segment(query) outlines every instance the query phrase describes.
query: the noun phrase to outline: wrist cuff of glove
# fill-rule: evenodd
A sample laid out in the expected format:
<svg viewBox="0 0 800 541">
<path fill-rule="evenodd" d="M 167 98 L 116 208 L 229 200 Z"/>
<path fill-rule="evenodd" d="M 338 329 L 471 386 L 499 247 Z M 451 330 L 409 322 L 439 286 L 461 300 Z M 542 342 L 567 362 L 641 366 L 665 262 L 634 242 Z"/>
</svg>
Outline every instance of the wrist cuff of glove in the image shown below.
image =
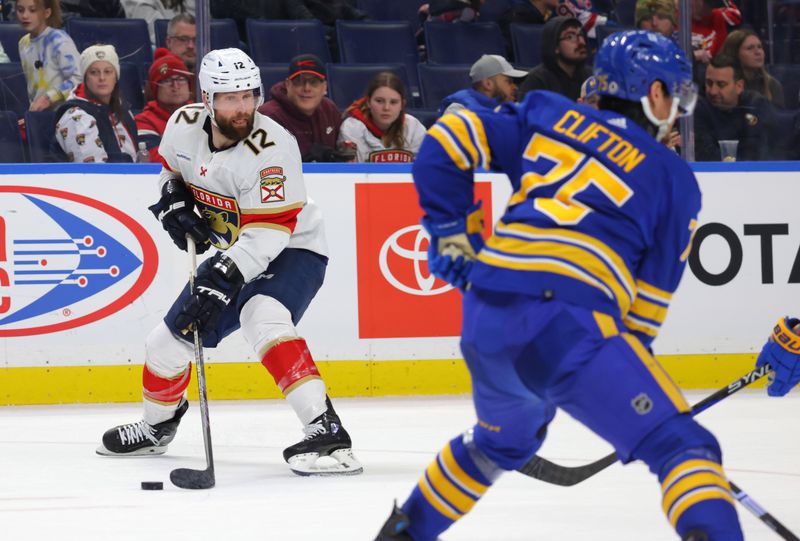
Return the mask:
<svg viewBox="0 0 800 541">
<path fill-rule="evenodd" d="M 244 283 L 244 278 L 234 261 L 226 255 L 220 252 L 214 256 L 214 260 L 212 264 L 212 268 L 215 272 L 225 283 L 230 288 L 237 288 Z"/>
<path fill-rule="evenodd" d="M 449 236 L 461 233 L 474 234 L 480 234 L 483 230 L 483 219 L 482 202 L 480 201 L 468 209 L 466 215 L 449 221 L 436 223 L 431 222 L 430 218 L 426 216 L 422 219 L 423 225 L 432 236 L 441 237 Z"/>
<path fill-rule="evenodd" d="M 774 328 L 770 339 L 778 344 L 787 351 L 794 354 L 800 354 L 800 336 L 791 329 L 800 321 L 799 319 L 786 317 L 779 320 L 776 324 Z"/>
</svg>

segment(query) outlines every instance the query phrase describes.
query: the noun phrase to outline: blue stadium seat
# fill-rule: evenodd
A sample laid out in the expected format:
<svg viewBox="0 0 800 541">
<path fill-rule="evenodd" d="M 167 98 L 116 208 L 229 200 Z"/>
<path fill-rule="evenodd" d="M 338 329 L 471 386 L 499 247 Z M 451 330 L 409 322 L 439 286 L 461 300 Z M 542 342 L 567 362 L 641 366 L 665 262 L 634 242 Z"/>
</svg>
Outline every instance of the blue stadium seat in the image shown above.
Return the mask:
<svg viewBox="0 0 800 541">
<path fill-rule="evenodd" d="M 510 29 L 514 55 L 515 65 L 532 68 L 538 65 L 542 62 L 541 53 L 541 44 L 542 32 L 544 25 L 526 24 L 521 24 L 515 23 L 510 25 Z"/>
<path fill-rule="evenodd" d="M 147 23 L 142 19 L 98 18 L 70 17 L 66 22 L 66 30 L 75 42 L 77 49 L 81 52 L 89 46 L 99 43 L 115 45 L 114 46 L 121 62 L 131 62 L 140 65 L 149 65 L 153 59 L 152 50 Z"/>
<path fill-rule="evenodd" d="M 240 39 L 235 21 L 228 18 L 223 18 L 219 19 L 212 19 L 210 24 L 211 44 L 212 49 L 228 48 L 233 47 L 245 50 L 246 46 Z M 158 19 L 154 20 L 155 47 L 166 47 L 166 38 L 169 21 L 169 19 Z"/>
<path fill-rule="evenodd" d="M 336 30 L 340 56 L 342 63 L 404 63 L 409 77 L 411 94 L 415 99 L 419 97 L 419 84 L 416 69 L 419 59 L 416 41 L 413 32 L 409 23 L 403 21 L 389 22 L 347 21 L 339 20 L 336 24 Z"/>
<path fill-rule="evenodd" d="M 497 22 L 505 12 L 512 7 L 513 4 L 511 0 L 485 0 L 480 9 L 480 22 Z"/>
<path fill-rule="evenodd" d="M 439 64 L 471 64 L 484 54 L 491 54 L 506 55 L 504 39 L 498 25 L 492 22 L 484 23 L 453 23 L 429 22 L 425 25 L 425 36 L 428 58 L 428 62 Z"/>
<path fill-rule="evenodd" d="M 18 122 L 18 117 L 13 111 L 0 111 L 0 162 L 5 163 L 21 163 L 25 161 L 21 137 Z"/>
<path fill-rule="evenodd" d="M 144 108 L 145 102 L 143 91 L 144 83 L 141 77 L 139 65 L 128 62 L 120 62 L 120 77 L 119 81 L 121 92 L 123 99 L 127 101 L 131 110 L 138 112 Z"/>
<path fill-rule="evenodd" d="M 430 128 L 435 122 L 439 118 L 439 114 L 436 110 L 428 109 L 413 109 L 407 108 L 406 112 L 411 115 L 418 119 L 426 128 Z"/>
<path fill-rule="evenodd" d="M 6 22 L 0 23 L 0 42 L 2 45 L 3 49 L 8 56 L 11 62 L 20 62 L 18 44 L 19 40 L 27 33 L 16 21 L 12 22 Z"/>
<path fill-rule="evenodd" d="M 248 43 L 251 55 L 256 64 L 261 65 L 271 63 L 287 63 L 295 56 L 302 54 L 313 54 L 319 57 L 323 63 L 331 63 L 331 55 L 325 37 L 323 26 L 318 20 L 297 20 L 285 21 L 248 19 L 246 23 Z"/>
<path fill-rule="evenodd" d="M 418 68 L 422 97 L 423 106 L 428 109 L 439 110 L 442 99 L 456 91 L 470 87 L 471 83 L 469 72 L 471 65 L 432 65 L 420 64 Z"/>
<path fill-rule="evenodd" d="M 262 83 L 265 93 L 265 101 L 269 99 L 271 87 L 277 82 L 285 80 L 288 74 L 288 68 L 287 64 L 266 64 L 259 66 Z"/>
<path fill-rule="evenodd" d="M 420 21 L 418 11 L 422 4 L 426 3 L 426 0 L 358 0 L 357 7 L 366 13 L 370 19 L 378 21 L 408 21 L 414 30 L 419 29 Z"/>
<path fill-rule="evenodd" d="M 390 71 L 398 75 L 408 89 L 409 81 L 405 66 L 400 64 L 330 64 L 327 66 L 328 84 L 328 95 L 340 109 L 344 110 L 355 100 L 364 96 L 367 87 L 372 78 L 380 71 Z"/>
<path fill-rule="evenodd" d="M 786 109 L 796 109 L 800 106 L 798 94 L 800 91 L 800 65 L 794 64 L 776 64 L 768 67 L 769 73 L 782 83 L 784 93 Z"/>
<path fill-rule="evenodd" d="M 18 117 L 22 117 L 29 107 L 29 103 L 26 80 L 20 63 L 4 63 L 0 65 L 0 110 L 14 111 Z"/>
<path fill-rule="evenodd" d="M 50 150 L 50 145 L 55 135 L 55 111 L 49 111 L 29 112 L 25 113 L 25 119 L 27 143 L 29 151 L 30 161 L 36 163 L 52 161 Z"/>
</svg>

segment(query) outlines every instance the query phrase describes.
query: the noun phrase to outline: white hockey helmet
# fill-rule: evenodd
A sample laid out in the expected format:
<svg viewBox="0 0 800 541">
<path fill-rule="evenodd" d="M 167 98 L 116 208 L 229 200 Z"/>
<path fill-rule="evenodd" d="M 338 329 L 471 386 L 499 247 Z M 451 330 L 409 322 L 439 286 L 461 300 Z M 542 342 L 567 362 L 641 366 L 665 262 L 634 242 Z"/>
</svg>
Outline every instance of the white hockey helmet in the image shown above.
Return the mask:
<svg viewBox="0 0 800 541">
<path fill-rule="evenodd" d="M 205 105 L 213 122 L 214 120 L 214 94 L 222 92 L 234 92 L 252 89 L 256 91 L 257 109 L 263 102 L 263 91 L 259 69 L 248 55 L 239 49 L 235 48 L 212 50 L 203 57 L 198 76 L 200 87 L 205 100 Z"/>
</svg>

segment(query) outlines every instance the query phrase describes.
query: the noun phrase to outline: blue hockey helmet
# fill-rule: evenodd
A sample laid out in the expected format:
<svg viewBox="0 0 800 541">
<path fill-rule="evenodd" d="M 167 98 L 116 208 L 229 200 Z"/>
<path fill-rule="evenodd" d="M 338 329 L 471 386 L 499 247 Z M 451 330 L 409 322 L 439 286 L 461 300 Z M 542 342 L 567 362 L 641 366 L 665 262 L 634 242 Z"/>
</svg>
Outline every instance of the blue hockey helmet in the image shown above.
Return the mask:
<svg viewBox="0 0 800 541">
<path fill-rule="evenodd" d="M 660 127 L 664 122 L 654 118 L 650 109 L 647 97 L 651 84 L 656 81 L 662 81 L 673 100 L 673 111 L 668 120 L 670 124 L 677 115 L 690 115 L 693 111 L 697 96 L 697 89 L 692 79 L 692 67 L 683 50 L 672 40 L 654 32 L 638 30 L 613 33 L 605 39 L 596 55 L 594 72 L 598 82 L 598 94 L 605 95 L 636 102 L 641 102 L 650 121 Z"/>
</svg>

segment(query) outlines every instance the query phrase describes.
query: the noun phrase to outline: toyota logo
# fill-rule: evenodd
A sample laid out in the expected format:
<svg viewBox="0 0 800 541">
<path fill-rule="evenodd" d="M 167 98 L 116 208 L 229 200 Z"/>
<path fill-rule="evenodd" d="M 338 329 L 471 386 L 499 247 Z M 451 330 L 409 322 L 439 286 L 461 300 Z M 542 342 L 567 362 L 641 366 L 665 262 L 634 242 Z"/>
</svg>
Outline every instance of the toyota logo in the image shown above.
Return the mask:
<svg viewBox="0 0 800 541">
<path fill-rule="evenodd" d="M 387 238 L 381 247 L 379 255 L 379 265 L 382 275 L 393 287 L 408 294 L 422 296 L 431 296 L 445 293 L 454 288 L 446 283 L 440 287 L 434 289 L 435 277 L 427 273 L 427 268 L 423 276 L 421 261 L 427 261 L 427 251 L 421 248 L 423 240 L 430 240 L 427 232 L 419 225 L 411 225 L 397 231 Z M 389 256 L 390 252 L 405 260 L 411 260 L 413 267 L 413 274 L 417 284 L 411 285 L 405 284 L 398 279 L 392 271 L 389 265 Z M 400 245 L 400 238 L 406 235 L 414 235 L 413 249 L 409 249 Z"/>
</svg>

